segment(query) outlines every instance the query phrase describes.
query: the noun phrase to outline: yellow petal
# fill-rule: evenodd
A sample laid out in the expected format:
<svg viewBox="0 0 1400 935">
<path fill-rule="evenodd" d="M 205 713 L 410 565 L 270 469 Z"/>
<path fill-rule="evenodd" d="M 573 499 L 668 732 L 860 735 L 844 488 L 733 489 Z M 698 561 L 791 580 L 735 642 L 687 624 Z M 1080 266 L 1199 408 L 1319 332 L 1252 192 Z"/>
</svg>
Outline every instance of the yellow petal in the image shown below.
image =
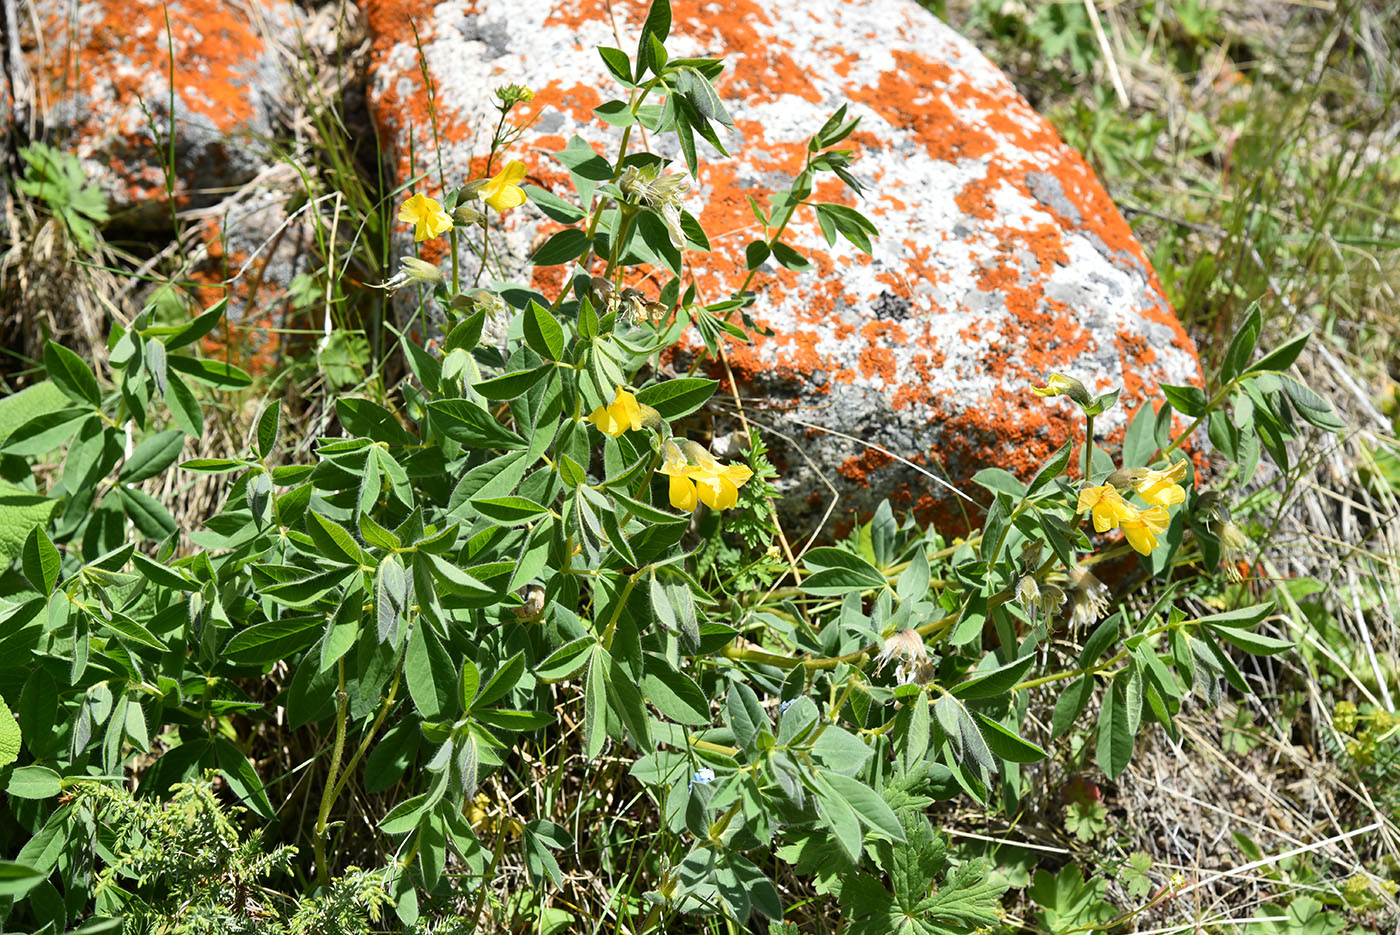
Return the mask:
<svg viewBox="0 0 1400 935">
<path fill-rule="evenodd" d="M 418 192 L 408 199 L 401 207 L 397 217 L 398 221 L 415 224 L 415 241 L 419 242 L 436 237 L 452 227 L 452 221 L 439 202 Z"/>
<path fill-rule="evenodd" d="M 733 507 L 737 501 L 737 490 L 733 482 L 722 474 L 698 473 L 694 477 L 700 501 L 712 509 L 721 510 Z"/>
<path fill-rule="evenodd" d="M 610 407 L 599 407 L 589 414 L 588 420 L 598 428 L 603 433 L 613 437 L 619 437 L 625 428 L 618 423 Z"/>
<path fill-rule="evenodd" d="M 1148 528 L 1147 523 L 1135 522 L 1128 522 L 1123 524 L 1122 528 L 1132 548 L 1144 555 L 1148 555 L 1156 548 L 1157 540 L 1152 530 Z"/>
<path fill-rule="evenodd" d="M 527 197 L 521 187 L 512 185 L 503 185 L 492 195 L 485 197 L 485 201 L 492 207 L 501 212 L 517 207 L 525 203 Z"/>
<path fill-rule="evenodd" d="M 675 508 L 687 512 L 693 511 L 697 504 L 697 494 L 696 485 L 687 477 L 682 474 L 672 474 L 669 480 L 669 497 L 671 505 Z"/>
<path fill-rule="evenodd" d="M 724 468 L 724 475 L 736 488 L 741 487 L 752 477 L 753 471 L 745 465 L 739 464 L 732 464 Z"/>
<path fill-rule="evenodd" d="M 425 211 L 424 203 L 427 199 L 420 193 L 416 193 L 403 203 L 396 218 L 401 222 L 410 223 L 416 223 Z"/>
<path fill-rule="evenodd" d="M 1125 511 L 1130 509 L 1112 485 L 1103 485 L 1086 491 L 1081 491 L 1080 500 L 1081 506 L 1085 501 L 1085 493 L 1089 493 L 1089 499 L 1092 504 L 1092 514 L 1095 530 L 1100 533 L 1117 527 L 1124 517 Z"/>
<path fill-rule="evenodd" d="M 614 402 L 608 407 L 615 420 L 629 427 L 633 430 L 640 430 L 643 426 L 640 407 L 635 396 L 619 386 L 616 390 Z"/>
<path fill-rule="evenodd" d="M 1154 534 L 1161 534 L 1166 531 L 1170 523 L 1170 516 L 1165 506 L 1156 506 L 1140 513 L 1141 520 Z"/>
<path fill-rule="evenodd" d="M 1163 506 L 1171 506 L 1182 503 L 1186 497 L 1184 488 L 1174 483 L 1162 479 L 1151 481 L 1138 490 L 1139 495 L 1145 503 Z"/>
<path fill-rule="evenodd" d="M 1083 513 L 1090 511 L 1098 502 L 1103 494 L 1105 487 L 1086 487 L 1080 490 L 1076 512 Z"/>
<path fill-rule="evenodd" d="M 505 166 L 503 170 L 496 178 L 502 180 L 504 184 L 511 185 L 518 185 L 519 182 L 523 181 L 527 173 L 527 169 L 523 162 L 516 160 L 512 160 Z"/>
<path fill-rule="evenodd" d="M 425 221 L 429 238 L 434 238 L 451 229 L 453 225 L 451 218 L 445 211 L 439 210 L 428 215 Z"/>
</svg>

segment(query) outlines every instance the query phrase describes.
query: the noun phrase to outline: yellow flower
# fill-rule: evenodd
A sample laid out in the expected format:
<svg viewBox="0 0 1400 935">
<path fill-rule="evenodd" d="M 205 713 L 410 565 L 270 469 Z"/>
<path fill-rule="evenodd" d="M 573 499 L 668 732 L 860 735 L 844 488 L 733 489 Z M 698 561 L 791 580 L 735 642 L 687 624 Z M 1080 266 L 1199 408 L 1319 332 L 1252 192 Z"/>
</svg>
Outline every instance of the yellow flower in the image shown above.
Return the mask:
<svg viewBox="0 0 1400 935">
<path fill-rule="evenodd" d="M 687 512 L 695 509 L 698 501 L 715 510 L 729 509 L 737 504 L 738 491 L 752 476 L 752 471 L 745 465 L 721 465 L 708 451 L 692 441 L 682 441 L 679 445 L 668 439 L 663 445 L 663 463 L 659 472 L 669 477 L 669 498 L 673 507 Z"/>
<path fill-rule="evenodd" d="M 1077 509 L 1079 513 L 1091 510 L 1095 531 L 1101 533 L 1114 528 L 1122 528 L 1131 546 L 1144 555 L 1149 554 L 1157 545 L 1156 536 L 1165 531 L 1170 521 L 1167 509 L 1162 505 L 1156 505 L 1142 512 L 1125 501 L 1112 482 L 1100 486 L 1086 487 L 1080 491 Z"/>
<path fill-rule="evenodd" d="M 417 192 L 403 204 L 397 216 L 398 221 L 415 224 L 415 241 L 419 242 L 435 238 L 453 227 L 452 219 L 443 209 L 441 204 L 436 200 Z"/>
<path fill-rule="evenodd" d="M 1137 518 L 1138 511 L 1123 500 L 1116 487 L 1111 484 L 1105 484 L 1100 486 L 1085 487 L 1080 491 L 1077 508 L 1077 513 L 1092 512 L 1095 531 L 1101 533 L 1117 527 L 1125 520 Z"/>
<path fill-rule="evenodd" d="M 669 477 L 669 501 L 674 508 L 690 513 L 696 508 L 698 496 L 695 485 L 689 478 L 690 467 L 685 456 L 673 441 L 667 440 L 662 444 L 663 462 L 659 472 Z"/>
<path fill-rule="evenodd" d="M 1121 522 L 1121 527 L 1129 543 L 1135 550 L 1144 555 L 1150 554 L 1157 546 L 1157 536 L 1166 531 L 1170 521 L 1166 507 L 1158 505 L 1141 512 L 1130 518 L 1124 518 Z"/>
<path fill-rule="evenodd" d="M 636 396 L 620 386 L 616 387 L 614 400 L 609 405 L 597 407 L 587 419 L 606 435 L 619 438 L 627 430 L 640 430 L 644 423 L 644 408 L 654 413 L 651 407 L 645 407 L 637 401 Z"/>
<path fill-rule="evenodd" d="M 1186 474 L 1186 460 L 1176 461 L 1169 469 L 1160 471 L 1143 468 L 1130 468 L 1117 471 L 1108 478 L 1108 482 L 1122 488 L 1132 488 L 1146 502 L 1151 505 L 1174 506 L 1185 501 L 1185 491 L 1181 484 Z"/>
<path fill-rule="evenodd" d="M 526 176 L 526 167 L 521 161 L 510 161 L 500 173 L 486 181 L 476 192 L 488 204 L 499 212 L 523 205 L 526 200 L 526 196 L 519 184 Z"/>
</svg>

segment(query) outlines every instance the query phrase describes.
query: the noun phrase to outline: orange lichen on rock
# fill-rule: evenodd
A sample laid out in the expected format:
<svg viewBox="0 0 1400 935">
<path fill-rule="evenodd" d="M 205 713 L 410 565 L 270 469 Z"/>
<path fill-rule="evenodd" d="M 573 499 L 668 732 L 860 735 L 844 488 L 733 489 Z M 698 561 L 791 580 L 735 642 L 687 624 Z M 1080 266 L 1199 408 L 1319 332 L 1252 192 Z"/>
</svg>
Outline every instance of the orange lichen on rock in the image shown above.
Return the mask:
<svg viewBox="0 0 1400 935">
<path fill-rule="evenodd" d="M 82 5 L 82 16 L 74 16 L 63 0 L 36 0 L 34 14 L 42 36 L 23 35 L 28 64 L 35 76 L 40 111 L 47 126 L 85 161 L 119 211 L 165 197 L 165 165 L 173 147 L 176 193 L 182 204 L 207 202 L 203 192 L 247 181 L 266 163 L 259 142 L 272 134 L 272 114 L 281 108 L 286 83 L 275 54 L 263 38 L 265 28 L 279 28 L 291 21 L 293 7 L 287 0 L 270 0 L 247 7 L 211 0 L 98 0 Z"/>
<path fill-rule="evenodd" d="M 820 175 L 808 202 L 838 202 L 866 213 L 881 231 L 869 257 L 842 239 L 829 247 L 810 207 L 798 210 L 782 237 L 814 266 L 800 273 L 768 260 L 752 281 L 758 299 L 744 311 L 768 333 L 725 345 L 727 362 L 741 394 L 805 451 L 842 493 L 840 508 L 868 512 L 886 495 L 924 515 L 955 521 L 962 511 L 906 462 L 872 454 L 847 436 L 859 435 L 958 484 L 992 463 L 1027 477 L 1080 425 L 1071 412 L 1028 394 L 1049 370 L 1068 371 L 1100 389 L 1121 384 L 1126 405 L 1152 397 L 1158 384 L 1200 382 L 1199 364 L 1142 251 L 1091 170 L 985 58 L 910 0 L 814 0 L 778 6 L 743 0 L 728 3 L 676 0 L 668 49 L 672 57 L 723 57 L 727 66 L 715 85 L 735 123 L 721 135 L 736 159 L 707 157 L 686 206 L 709 232 L 713 252 L 688 255 L 688 274 L 705 302 L 724 299 L 749 278 L 742 255 L 747 242 L 772 235 L 753 218 L 750 197 L 762 205 L 804 168 L 810 134 L 843 103 L 863 123 L 842 146 L 857 151 L 852 170 L 867 190 L 859 200 L 830 174 Z M 531 126 L 515 147 L 542 167 L 577 134 L 613 159 L 622 131 L 598 124 L 592 108 L 629 92 L 613 87 L 594 46 L 630 48 L 647 13 L 647 0 L 541 0 L 536 5 L 477 0 L 463 16 L 454 4 L 373 1 L 374 104 L 381 128 L 403 149 L 426 115 L 418 49 L 405 26 L 378 8 L 414 8 L 441 121 L 450 110 L 449 178 L 479 157 L 496 122 L 488 89 L 512 81 L 535 87 Z M 806 457 L 774 448 L 786 464 L 784 514 L 799 521 L 821 516 L 820 484 Z M 505 219 L 503 250 L 525 251 L 556 224 L 526 209 Z M 531 271 L 520 261 L 515 275 L 549 294 L 564 286 L 562 271 Z M 669 133 L 632 133 L 633 152 L 644 135 L 654 151 L 676 155 Z M 568 176 L 556 167 L 544 187 L 570 199 Z M 1100 419 L 1104 440 L 1122 433 L 1122 410 Z M 700 340 L 688 333 L 677 361 L 700 352 Z M 648 289 L 659 289 L 664 271 L 649 271 Z"/>
</svg>

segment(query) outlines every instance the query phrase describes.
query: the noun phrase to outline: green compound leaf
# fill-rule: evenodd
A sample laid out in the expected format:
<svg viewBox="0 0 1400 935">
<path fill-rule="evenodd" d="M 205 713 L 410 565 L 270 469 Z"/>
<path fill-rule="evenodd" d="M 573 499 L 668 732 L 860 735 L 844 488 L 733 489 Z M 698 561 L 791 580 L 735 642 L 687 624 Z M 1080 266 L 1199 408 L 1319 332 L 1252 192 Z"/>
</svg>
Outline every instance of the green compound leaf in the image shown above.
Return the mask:
<svg viewBox="0 0 1400 935">
<path fill-rule="evenodd" d="M 404 675 L 415 707 L 425 718 L 432 719 L 455 713 L 455 699 L 458 686 L 458 675 L 447 652 L 424 619 L 420 618 L 411 632 L 404 662 Z"/>
<path fill-rule="evenodd" d="M 338 523 L 313 511 L 308 514 L 306 525 L 307 531 L 320 550 L 321 555 L 333 562 L 358 566 L 374 564 L 359 546 L 350 532 Z"/>
<path fill-rule="evenodd" d="M 956 697 L 966 699 L 979 699 L 995 697 L 1009 691 L 1012 686 L 1020 682 L 1036 659 L 1032 654 L 989 671 L 983 672 L 953 686 L 949 692 Z"/>
<path fill-rule="evenodd" d="M 628 88 L 636 87 L 631 77 L 631 62 L 629 57 L 623 50 L 610 47 L 598 47 L 598 51 L 606 67 L 615 80 Z"/>
<path fill-rule="evenodd" d="M 1253 655 L 1272 655 L 1284 652 L 1295 647 L 1292 642 L 1259 634 L 1240 628 L 1230 627 L 1210 626 L 1211 631 L 1233 645 Z"/>
<path fill-rule="evenodd" d="M 576 228 L 567 228 L 558 232 L 542 245 L 530 259 L 535 266 L 550 266 L 568 263 L 583 255 L 587 251 L 590 241 L 585 232 Z"/>
<path fill-rule="evenodd" d="M 505 496 L 488 498 L 474 499 L 469 502 L 484 516 L 499 523 L 516 524 L 524 523 L 548 514 L 549 509 L 527 498 L 518 496 Z"/>
<path fill-rule="evenodd" d="M 486 409 L 468 399 L 457 398 L 439 400 L 429 403 L 428 407 L 433 417 L 433 424 L 448 438 L 468 447 L 481 448 L 523 449 L 528 445 L 524 439 L 498 422 Z"/>
<path fill-rule="evenodd" d="M 1252 304 L 1248 314 L 1231 341 L 1222 364 L 1220 379 L 1222 383 L 1227 383 L 1246 369 L 1255 348 L 1261 329 L 1261 316 L 1258 301 Z"/>
<path fill-rule="evenodd" d="M 1071 688 L 1062 692 L 1057 699 L 1052 714 L 1052 740 L 1064 735 L 1078 718 L 1088 704 L 1094 690 L 1094 681 L 1092 676 L 1086 674 L 1080 676 Z"/>
<path fill-rule="evenodd" d="M 149 539 L 162 540 L 175 533 L 177 529 L 176 522 L 164 505 L 149 494 L 136 488 L 118 487 L 117 492 L 122 508 L 137 530 Z"/>
<path fill-rule="evenodd" d="M 981 725 L 983 737 L 994 754 L 1009 762 L 1020 763 L 1036 762 L 1047 757 L 1048 753 L 1037 745 L 1026 740 L 1001 723 L 977 712 L 975 716 Z"/>
<path fill-rule="evenodd" d="M 165 343 L 166 350 L 173 350 L 193 343 L 212 331 L 226 311 L 228 298 L 224 297 L 215 302 L 211 307 L 187 324 L 180 327 Z"/>
<path fill-rule="evenodd" d="M 541 211 L 554 220 L 567 224 L 573 224 L 583 219 L 586 215 L 582 209 L 551 192 L 533 185 L 527 185 L 523 188 L 531 202 L 535 204 Z"/>
<path fill-rule="evenodd" d="M 858 780 L 827 770 L 821 770 L 819 774 L 835 795 L 840 796 L 855 812 L 863 824 L 886 836 L 896 843 L 904 843 L 906 839 L 904 830 L 894 812 L 877 792 Z"/>
<path fill-rule="evenodd" d="M 1311 336 L 1311 332 L 1306 332 L 1281 345 L 1250 366 L 1248 372 L 1252 374 L 1274 371 L 1283 371 L 1289 368 L 1296 360 L 1306 345 Z"/>
<path fill-rule="evenodd" d="M 1197 418 L 1202 416 L 1206 413 L 1207 401 L 1204 391 L 1199 387 L 1187 385 L 1179 385 L 1161 384 L 1159 388 L 1166 397 L 1169 403 L 1178 411 L 1192 418 Z"/>
<path fill-rule="evenodd" d="M 1301 417 L 1315 427 L 1331 432 L 1337 432 L 1345 428 L 1346 424 L 1337 417 L 1330 404 L 1321 396 L 1294 378 L 1285 375 L 1280 377 L 1284 392 L 1295 409 Z"/>
<path fill-rule="evenodd" d="M 512 371 L 475 384 L 473 388 L 485 398 L 496 400 L 510 399 L 522 395 L 554 369 L 551 365 L 546 364 L 535 368 Z"/>
<path fill-rule="evenodd" d="M 642 688 L 645 696 L 659 712 L 676 723 L 697 726 L 711 724 L 708 700 L 698 685 L 686 674 L 671 668 L 662 657 L 654 657 L 648 661 L 648 670 L 642 680 Z"/>
<path fill-rule="evenodd" d="M 1030 496 L 1054 479 L 1064 473 L 1068 465 L 1071 454 L 1074 448 L 1073 442 L 1067 442 L 1047 460 L 1030 482 L 1025 489 L 1025 495 Z"/>
<path fill-rule="evenodd" d="M 322 632 L 325 617 L 311 616 L 291 616 L 256 624 L 234 635 L 225 646 L 222 654 L 237 665 L 270 663 L 290 658 L 315 642 Z"/>
<path fill-rule="evenodd" d="M 16 428 L 43 414 L 63 410 L 69 403 L 68 397 L 51 380 L 45 380 L 0 400 L 0 443 L 4 442 Z M 87 414 L 87 409 L 74 409 L 76 415 Z"/>
</svg>

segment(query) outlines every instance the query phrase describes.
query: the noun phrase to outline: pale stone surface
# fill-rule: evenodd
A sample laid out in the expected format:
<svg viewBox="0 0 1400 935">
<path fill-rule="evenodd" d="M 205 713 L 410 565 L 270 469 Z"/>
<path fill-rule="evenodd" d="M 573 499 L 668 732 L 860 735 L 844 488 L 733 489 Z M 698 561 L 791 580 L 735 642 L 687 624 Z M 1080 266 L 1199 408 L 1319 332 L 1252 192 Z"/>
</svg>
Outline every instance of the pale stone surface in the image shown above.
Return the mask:
<svg viewBox="0 0 1400 935">
<path fill-rule="evenodd" d="M 687 206 L 710 230 L 715 252 L 690 256 L 691 270 L 706 300 L 720 299 L 742 281 L 742 246 L 758 234 L 745 196 L 763 197 L 801 170 L 805 140 L 843 103 L 863 122 L 849 142 L 859 152 L 854 172 L 870 189 L 860 206 L 882 230 L 871 258 L 844 243 L 828 249 L 813 218 L 801 214 L 786 239 L 818 262 L 806 273 L 764 268 L 755 317 L 775 334 L 727 351 L 752 417 L 799 444 L 809 459 L 784 450 L 784 514 L 801 527 L 825 510 L 823 474 L 841 491 L 837 513 L 868 512 L 886 495 L 898 507 L 956 522 L 960 510 L 922 475 L 863 439 L 963 485 L 979 468 L 995 465 L 1026 477 L 1081 424 L 1066 402 L 1035 399 L 1027 388 L 1051 370 L 1065 370 L 1098 390 L 1124 386 L 1124 404 L 1099 421 L 1104 437 L 1120 436 L 1128 414 L 1161 383 L 1200 382 L 1199 362 L 1137 242 L 1087 165 L 1019 95 L 1004 75 L 952 30 L 909 0 L 810 0 L 787 4 L 676 2 L 671 55 L 724 57 L 730 65 L 716 84 L 737 125 L 725 142 L 737 158 L 710 162 Z M 509 82 L 536 88 L 539 119 L 511 153 L 530 165 L 530 181 L 569 197 L 567 176 L 549 156 L 576 134 L 600 143 L 617 141 L 590 113 L 616 89 L 593 47 L 634 48 L 647 4 L 631 0 L 489 0 L 361 0 L 374 44 L 371 107 L 403 179 L 427 170 L 429 192 L 439 187 L 420 54 L 437 91 L 437 131 L 449 186 L 479 173 L 496 116 L 490 89 Z M 504 252 L 523 279 L 530 244 L 554 225 L 528 206 L 507 217 Z M 835 180 L 818 188 L 817 199 L 851 201 Z M 546 270 L 533 284 L 552 293 L 559 274 Z"/>
<path fill-rule="evenodd" d="M 156 226 L 169 223 L 168 207 L 163 204 L 168 140 L 171 129 L 171 44 L 174 52 L 174 161 L 177 196 L 182 207 L 209 205 L 224 196 L 217 190 L 246 183 L 271 162 L 268 143 L 289 87 L 269 35 L 293 25 L 293 6 L 285 0 L 233 4 L 224 0 L 33 0 L 33 19 L 40 33 L 26 35 L 26 57 L 33 73 L 41 118 L 53 143 L 82 157 L 85 172 L 103 188 L 122 223 Z"/>
<path fill-rule="evenodd" d="M 205 213 L 198 221 L 203 258 L 189 278 L 204 285 L 196 288 L 200 304 L 207 307 L 226 295 L 229 299 L 224 323 L 203 340 L 205 352 L 219 359 L 226 359 L 256 373 L 274 373 L 287 347 L 288 330 L 322 327 L 324 320 L 300 321 L 291 288 L 296 276 L 314 271 L 321 263 L 312 227 L 302 213 L 288 214 L 286 206 L 301 181 L 290 169 L 279 178 L 262 175 L 257 186 Z M 303 350 L 312 343 L 308 337 L 302 336 Z"/>
</svg>

